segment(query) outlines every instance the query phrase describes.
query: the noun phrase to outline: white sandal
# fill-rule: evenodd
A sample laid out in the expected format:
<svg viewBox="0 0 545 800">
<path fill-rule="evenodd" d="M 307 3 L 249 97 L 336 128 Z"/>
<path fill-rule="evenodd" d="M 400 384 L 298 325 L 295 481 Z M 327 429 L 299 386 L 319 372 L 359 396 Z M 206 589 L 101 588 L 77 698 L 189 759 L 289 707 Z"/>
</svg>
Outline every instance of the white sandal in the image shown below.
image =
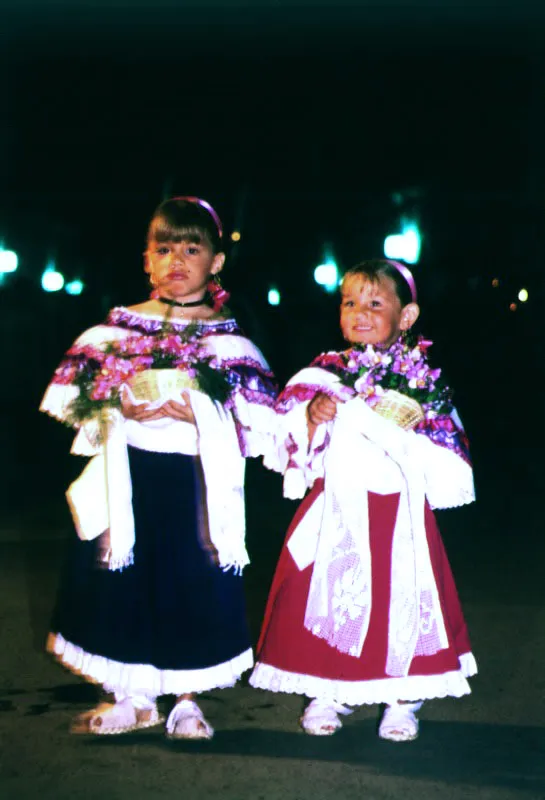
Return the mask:
<svg viewBox="0 0 545 800">
<path fill-rule="evenodd" d="M 139 709 L 134 707 L 129 697 L 122 701 L 114 703 L 102 703 L 97 707 L 76 717 L 71 727 L 71 732 L 76 734 L 113 735 L 118 735 L 152 727 L 164 723 L 164 718 L 159 713 L 155 705 L 146 709 Z"/>
<path fill-rule="evenodd" d="M 214 730 L 206 720 L 199 706 L 193 700 L 181 700 L 173 708 L 168 718 L 166 727 L 167 731 L 167 738 L 172 740 L 181 739 L 203 739 L 207 740 L 212 738 L 214 734 Z"/>
<path fill-rule="evenodd" d="M 403 742 L 415 740 L 418 736 L 419 730 L 419 723 L 415 714 L 422 706 L 423 702 L 416 702 L 414 703 L 398 703 L 386 707 L 379 726 L 378 734 L 380 738 L 397 742 Z"/>
<path fill-rule="evenodd" d="M 303 730 L 309 735 L 322 736 L 332 735 L 343 726 L 338 714 L 347 715 L 352 713 L 352 710 L 334 701 L 329 701 L 317 699 L 313 699 L 309 704 L 300 720 L 300 724 Z"/>
</svg>

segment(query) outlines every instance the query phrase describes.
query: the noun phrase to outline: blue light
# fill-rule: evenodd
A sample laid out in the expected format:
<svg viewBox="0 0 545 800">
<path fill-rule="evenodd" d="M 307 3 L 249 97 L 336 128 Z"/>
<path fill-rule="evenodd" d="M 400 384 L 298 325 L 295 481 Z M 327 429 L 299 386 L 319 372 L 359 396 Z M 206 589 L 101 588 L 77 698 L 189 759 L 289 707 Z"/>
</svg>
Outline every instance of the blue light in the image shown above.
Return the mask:
<svg viewBox="0 0 545 800">
<path fill-rule="evenodd" d="M 277 306 L 280 304 L 281 297 L 279 292 L 276 288 L 271 288 L 268 292 L 268 302 L 270 305 Z"/>
<path fill-rule="evenodd" d="M 81 294 L 84 288 L 84 285 L 82 281 L 78 279 L 70 282 L 65 285 L 65 291 L 69 294 L 75 296 Z"/>
</svg>

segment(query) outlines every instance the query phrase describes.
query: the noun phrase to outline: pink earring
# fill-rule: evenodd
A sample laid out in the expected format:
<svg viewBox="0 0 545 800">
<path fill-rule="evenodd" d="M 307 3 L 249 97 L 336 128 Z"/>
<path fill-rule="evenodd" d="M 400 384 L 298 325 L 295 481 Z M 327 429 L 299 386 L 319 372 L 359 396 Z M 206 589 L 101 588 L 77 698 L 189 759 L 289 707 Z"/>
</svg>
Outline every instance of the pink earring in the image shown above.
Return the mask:
<svg viewBox="0 0 545 800">
<path fill-rule="evenodd" d="M 213 310 L 216 312 L 220 310 L 230 297 L 230 293 L 228 292 L 222 287 L 219 275 L 215 275 L 208 281 L 206 289 L 211 296 L 213 301 Z"/>
</svg>

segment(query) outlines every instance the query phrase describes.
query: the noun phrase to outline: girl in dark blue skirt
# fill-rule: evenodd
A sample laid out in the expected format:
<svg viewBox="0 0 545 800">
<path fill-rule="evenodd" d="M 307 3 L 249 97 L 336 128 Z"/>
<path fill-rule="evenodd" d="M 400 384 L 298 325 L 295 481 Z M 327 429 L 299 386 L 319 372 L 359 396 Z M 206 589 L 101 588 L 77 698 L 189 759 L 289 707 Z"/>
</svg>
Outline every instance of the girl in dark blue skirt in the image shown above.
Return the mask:
<svg viewBox="0 0 545 800">
<path fill-rule="evenodd" d="M 61 420 L 73 422 L 74 408 L 86 409 L 98 396 L 107 398 L 103 383 L 94 383 L 92 392 L 81 379 L 99 362 L 98 381 L 118 379 L 119 404 L 107 406 L 109 424 L 98 437 L 96 416 L 79 418 L 72 453 L 93 456 L 81 476 L 69 489 L 68 496 L 80 540 L 73 544 L 56 605 L 48 648 L 65 666 L 113 694 L 115 703 L 103 704 L 79 717 L 74 730 L 98 734 L 118 734 L 162 723 L 155 700 L 161 695 L 172 694 L 178 699 L 166 723 L 170 738 L 211 738 L 213 731 L 196 702 L 198 692 L 232 686 L 254 662 L 246 620 L 242 568 L 249 562 L 244 543 L 244 457 L 263 455 L 273 459 L 275 381 L 260 351 L 243 336 L 235 321 L 219 311 L 221 291 L 212 279 L 222 267 L 221 223 L 210 205 L 195 198 L 177 198 L 163 203 L 154 215 L 149 229 L 146 268 L 154 287 L 151 299 L 137 306 L 113 308 L 104 324 L 85 332 L 66 355 L 44 397 L 41 409 Z M 175 368 L 158 376 L 151 361 L 153 382 L 146 389 L 174 376 L 176 390 L 159 396 L 138 394 L 129 374 L 133 363 L 160 347 L 179 348 Z M 196 379 L 195 358 L 202 358 L 220 374 L 229 391 L 220 404 Z M 130 349 L 134 362 L 109 356 Z"/>
</svg>

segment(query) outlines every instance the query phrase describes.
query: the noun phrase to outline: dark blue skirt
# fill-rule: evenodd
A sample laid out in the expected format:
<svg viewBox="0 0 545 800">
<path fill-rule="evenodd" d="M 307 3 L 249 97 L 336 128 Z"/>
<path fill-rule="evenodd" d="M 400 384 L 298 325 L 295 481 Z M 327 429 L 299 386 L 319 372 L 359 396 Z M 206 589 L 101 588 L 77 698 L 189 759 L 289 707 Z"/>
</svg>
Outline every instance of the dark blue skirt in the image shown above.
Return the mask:
<svg viewBox="0 0 545 800">
<path fill-rule="evenodd" d="M 52 631 L 88 653 L 127 664 L 148 664 L 162 670 L 197 670 L 221 664 L 239 655 L 250 647 L 250 637 L 246 619 L 243 579 L 232 572 L 224 572 L 214 563 L 213 550 L 203 536 L 203 486 L 199 459 L 188 455 L 154 453 L 129 447 L 135 526 L 134 564 L 120 572 L 98 567 L 98 539 L 88 543 L 76 539 L 70 552 L 53 617 Z"/>
</svg>

